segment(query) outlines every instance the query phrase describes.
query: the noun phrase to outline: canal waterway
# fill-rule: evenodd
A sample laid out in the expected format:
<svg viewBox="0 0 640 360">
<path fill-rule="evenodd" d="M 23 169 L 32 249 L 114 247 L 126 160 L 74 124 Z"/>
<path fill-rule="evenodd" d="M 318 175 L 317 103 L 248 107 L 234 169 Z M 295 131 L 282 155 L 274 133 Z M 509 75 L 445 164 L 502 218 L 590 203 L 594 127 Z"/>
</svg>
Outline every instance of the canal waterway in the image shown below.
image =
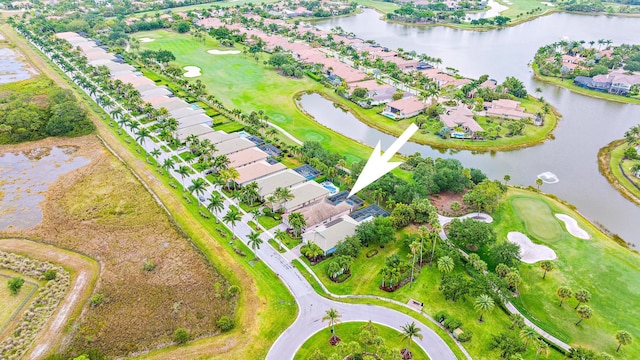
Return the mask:
<svg viewBox="0 0 640 360">
<path fill-rule="evenodd" d="M 538 175 L 547 172 L 555 174 L 560 181 L 543 185 L 542 190 L 554 194 L 577 206 L 579 211 L 592 221 L 600 223 L 629 242 L 640 246 L 640 223 L 632 220 L 640 217 L 640 208 L 621 196 L 598 171 L 597 153 L 600 148 L 621 137 L 628 128 L 640 122 L 640 106 L 613 102 L 587 97 L 535 80 L 529 64 L 539 46 L 562 40 L 586 40 L 611 39 L 615 44 L 639 42 L 636 34 L 640 34 L 640 21 L 633 18 L 576 15 L 559 13 L 539 18 L 514 27 L 485 32 L 476 32 L 440 27 L 418 27 L 387 23 L 372 9 L 357 15 L 319 21 L 313 24 L 325 30 L 338 26 L 364 39 L 372 39 L 389 48 L 402 48 L 406 51 L 412 50 L 442 59 L 442 66 L 457 68 L 461 75 L 477 78 L 484 73 L 501 82 L 507 76 L 516 76 L 524 82 L 530 94 L 540 87 L 540 94 L 563 115 L 554 133 L 555 139 L 530 148 L 504 152 L 477 152 L 453 150 L 445 151 L 409 142 L 401 151 L 407 154 L 419 152 L 425 156 L 458 158 L 465 166 L 480 168 L 492 178 L 501 179 L 508 173 L 511 177 L 511 183 L 524 186 L 533 185 Z M 349 114 L 328 105 L 328 101 L 317 95 L 306 95 L 301 100 L 301 105 L 321 123 L 373 147 L 380 138 L 384 149 L 390 145 L 393 138 L 367 126 Z"/>
</svg>

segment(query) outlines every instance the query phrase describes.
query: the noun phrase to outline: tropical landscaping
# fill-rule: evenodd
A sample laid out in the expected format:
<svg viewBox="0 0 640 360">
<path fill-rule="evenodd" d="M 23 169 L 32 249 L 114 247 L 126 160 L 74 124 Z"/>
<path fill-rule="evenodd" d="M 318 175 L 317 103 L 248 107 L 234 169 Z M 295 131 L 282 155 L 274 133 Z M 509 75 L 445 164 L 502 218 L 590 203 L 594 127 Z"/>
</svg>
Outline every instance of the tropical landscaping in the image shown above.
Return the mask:
<svg viewBox="0 0 640 360">
<path fill-rule="evenodd" d="M 640 179 L 638 176 L 640 173 L 640 157 L 638 154 L 638 147 L 640 135 L 640 126 L 636 125 L 626 131 L 624 139 L 614 141 L 599 151 L 598 160 L 601 173 L 605 176 L 608 180 L 623 196 L 636 203 L 640 203 Z"/>
</svg>

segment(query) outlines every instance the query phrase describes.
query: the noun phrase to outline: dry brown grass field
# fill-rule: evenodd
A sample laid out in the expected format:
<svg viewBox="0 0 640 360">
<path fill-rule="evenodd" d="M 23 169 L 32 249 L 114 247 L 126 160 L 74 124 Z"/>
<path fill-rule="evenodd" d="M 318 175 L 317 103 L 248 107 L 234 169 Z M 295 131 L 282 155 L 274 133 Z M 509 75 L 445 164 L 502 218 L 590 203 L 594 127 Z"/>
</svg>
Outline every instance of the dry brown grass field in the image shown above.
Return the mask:
<svg viewBox="0 0 640 360">
<path fill-rule="evenodd" d="M 30 229 L 0 233 L 4 236 L 19 236 L 35 239 L 88 255 L 98 260 L 101 266 L 99 281 L 93 294 L 104 294 L 104 301 L 97 307 L 86 307 L 77 321 L 77 330 L 68 334 L 61 349 L 74 354 L 87 349 L 97 349 L 109 356 L 120 356 L 163 346 L 171 343 L 173 331 L 181 327 L 186 329 L 196 338 L 217 333 L 216 322 L 223 315 L 233 316 L 236 301 L 225 296 L 229 284 L 185 238 L 181 236 L 170 222 L 168 216 L 151 195 L 120 161 L 107 151 L 94 135 L 71 139 L 49 139 L 37 142 L 0 148 L 0 153 L 50 146 L 78 146 L 77 155 L 91 158 L 91 163 L 60 177 L 45 193 L 46 200 L 40 204 L 43 214 L 43 222 Z M 149 272 L 141 269 L 147 259 L 156 263 L 156 268 Z"/>
</svg>

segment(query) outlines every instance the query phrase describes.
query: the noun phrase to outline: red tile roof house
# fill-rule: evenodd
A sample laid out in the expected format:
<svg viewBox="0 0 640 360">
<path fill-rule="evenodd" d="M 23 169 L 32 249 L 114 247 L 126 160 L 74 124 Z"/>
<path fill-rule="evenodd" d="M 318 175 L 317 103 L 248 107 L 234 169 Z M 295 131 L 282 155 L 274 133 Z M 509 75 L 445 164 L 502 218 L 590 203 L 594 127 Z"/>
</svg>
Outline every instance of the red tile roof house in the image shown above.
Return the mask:
<svg viewBox="0 0 640 360">
<path fill-rule="evenodd" d="M 459 126 L 463 128 L 470 136 L 474 136 L 478 132 L 482 132 L 485 130 L 473 119 L 473 112 L 464 105 L 451 110 L 447 113 L 440 115 L 440 119 L 444 124 L 447 128 L 453 129 Z"/>
<path fill-rule="evenodd" d="M 365 88 L 368 92 L 367 96 L 372 100 L 370 105 L 377 105 L 387 103 L 393 101 L 392 97 L 397 91 L 397 89 L 391 85 L 387 84 L 378 84 L 376 80 L 367 80 L 365 81 L 357 82 L 349 84 L 349 92 L 352 93 L 357 88 Z"/>
<path fill-rule="evenodd" d="M 498 99 L 500 100 L 495 100 L 489 103 L 485 103 L 487 116 L 494 116 L 508 118 L 517 120 L 526 118 L 533 119 L 536 117 L 532 114 L 524 112 L 524 108 L 520 107 L 520 103 L 517 101 L 506 99 Z"/>
<path fill-rule="evenodd" d="M 389 117 L 393 119 L 400 119 L 409 118 L 417 115 L 421 113 L 427 106 L 420 100 L 414 97 L 409 97 L 402 99 L 398 100 L 388 103 L 385 109 L 382 113 L 382 115 Z"/>
</svg>

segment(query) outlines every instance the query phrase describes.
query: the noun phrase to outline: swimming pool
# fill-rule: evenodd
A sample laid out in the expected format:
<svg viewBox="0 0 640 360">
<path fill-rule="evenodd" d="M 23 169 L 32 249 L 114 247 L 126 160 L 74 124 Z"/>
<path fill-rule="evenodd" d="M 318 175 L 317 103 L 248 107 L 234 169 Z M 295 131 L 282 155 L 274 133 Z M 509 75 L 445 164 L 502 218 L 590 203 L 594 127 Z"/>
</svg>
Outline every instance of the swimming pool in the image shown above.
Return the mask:
<svg viewBox="0 0 640 360">
<path fill-rule="evenodd" d="M 329 190 L 332 195 L 337 193 L 339 192 L 339 188 L 335 186 L 332 182 L 328 181 L 325 181 L 320 184 L 326 189 Z"/>
</svg>

